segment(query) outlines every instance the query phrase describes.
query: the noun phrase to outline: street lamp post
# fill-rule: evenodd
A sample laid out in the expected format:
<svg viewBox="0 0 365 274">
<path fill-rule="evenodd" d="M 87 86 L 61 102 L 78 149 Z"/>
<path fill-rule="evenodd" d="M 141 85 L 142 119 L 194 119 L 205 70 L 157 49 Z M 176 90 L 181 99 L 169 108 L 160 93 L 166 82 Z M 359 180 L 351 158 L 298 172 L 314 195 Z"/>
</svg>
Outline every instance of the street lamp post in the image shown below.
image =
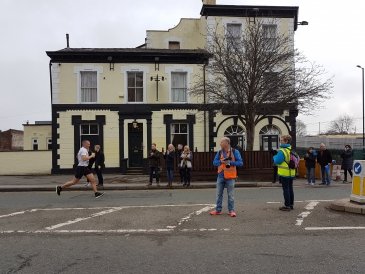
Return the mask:
<svg viewBox="0 0 365 274">
<path fill-rule="evenodd" d="M 363 156 L 365 160 L 364 154 L 365 152 L 365 119 L 364 98 L 365 91 L 364 88 L 364 67 L 357 65 L 358 68 L 362 69 L 362 114 L 363 132 L 362 142 Z"/>
</svg>

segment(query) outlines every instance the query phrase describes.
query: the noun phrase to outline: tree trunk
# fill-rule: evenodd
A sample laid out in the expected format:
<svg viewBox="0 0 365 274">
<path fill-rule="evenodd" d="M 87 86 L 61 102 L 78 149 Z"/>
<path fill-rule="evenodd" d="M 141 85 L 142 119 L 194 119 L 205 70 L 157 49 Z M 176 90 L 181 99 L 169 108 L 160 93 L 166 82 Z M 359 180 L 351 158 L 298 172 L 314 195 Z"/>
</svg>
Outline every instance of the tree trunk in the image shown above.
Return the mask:
<svg viewBox="0 0 365 274">
<path fill-rule="evenodd" d="M 247 142 L 247 146 L 246 150 L 249 151 L 253 151 L 254 144 L 255 132 L 255 123 L 253 119 L 251 120 L 253 121 L 246 120 L 246 128 Z"/>
</svg>

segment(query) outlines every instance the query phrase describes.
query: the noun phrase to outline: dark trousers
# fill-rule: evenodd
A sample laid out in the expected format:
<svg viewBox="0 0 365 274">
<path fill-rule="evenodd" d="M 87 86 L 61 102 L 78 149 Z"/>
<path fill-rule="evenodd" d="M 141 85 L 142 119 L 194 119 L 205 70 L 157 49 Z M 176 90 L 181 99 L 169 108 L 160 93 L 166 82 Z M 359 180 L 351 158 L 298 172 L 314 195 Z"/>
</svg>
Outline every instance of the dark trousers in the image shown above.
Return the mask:
<svg viewBox="0 0 365 274">
<path fill-rule="evenodd" d="M 345 168 L 344 173 L 344 180 L 347 181 L 347 172 L 350 174 L 351 178 L 353 177 L 353 174 L 351 169 L 347 169 L 347 170 Z"/>
<path fill-rule="evenodd" d="M 284 199 L 284 203 L 286 207 L 293 207 L 294 205 L 294 199 L 293 182 L 293 178 L 279 177 L 279 179 L 282 185 Z"/>
<path fill-rule="evenodd" d="M 104 180 L 103 182 L 102 168 L 100 168 L 97 166 L 95 166 L 95 172 L 98 178 L 98 185 L 101 185 L 102 187 Z"/>
<path fill-rule="evenodd" d="M 159 168 L 157 167 L 150 167 L 150 178 L 149 182 L 152 183 L 153 179 L 154 176 L 156 178 L 156 182 L 159 183 L 160 176 L 159 172 Z"/>
<path fill-rule="evenodd" d="M 184 169 L 180 167 L 179 166 L 179 171 L 181 183 L 183 183 L 184 179 Z"/>
<path fill-rule="evenodd" d="M 278 172 L 278 168 L 275 164 L 273 167 L 273 182 L 274 184 L 277 180 Z"/>
<path fill-rule="evenodd" d="M 183 181 L 185 185 L 190 185 L 191 177 L 191 168 L 188 168 L 186 167 L 182 169 L 183 171 Z"/>
</svg>

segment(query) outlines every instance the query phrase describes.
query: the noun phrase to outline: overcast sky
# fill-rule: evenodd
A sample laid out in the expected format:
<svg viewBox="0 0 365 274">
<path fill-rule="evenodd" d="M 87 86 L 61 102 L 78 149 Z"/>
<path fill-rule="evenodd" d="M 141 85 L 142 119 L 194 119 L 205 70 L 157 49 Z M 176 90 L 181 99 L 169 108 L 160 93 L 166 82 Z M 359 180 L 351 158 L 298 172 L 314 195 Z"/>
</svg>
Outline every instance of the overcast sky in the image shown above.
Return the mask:
<svg viewBox="0 0 365 274">
<path fill-rule="evenodd" d="M 66 46 L 65 33 L 70 33 L 70 47 L 134 47 L 143 44 L 147 29 L 160 29 L 165 30 L 175 26 L 182 17 L 199 18 L 202 0 L 108 0 L 104 1 L 90 0 L 0 0 L 0 94 L 1 98 L 0 113 L 0 131 L 11 128 L 22 129 L 22 124 L 28 120 L 32 123 L 36 120 L 51 120 L 49 77 L 48 65 L 49 59 L 45 54 L 45 50 L 59 50 Z M 320 121 L 324 130 L 329 121 L 341 114 L 347 113 L 355 117 L 358 132 L 362 131 L 361 70 L 356 65 L 365 66 L 365 30 L 364 15 L 365 1 L 357 0 L 217 0 L 217 4 L 258 5 L 286 5 L 299 6 L 299 20 L 309 21 L 309 26 L 299 26 L 295 35 L 296 47 L 310 59 L 324 66 L 329 76 L 334 75 L 334 92 L 332 98 L 324 103 L 323 108 L 313 109 L 313 116 L 299 116 L 307 124 L 309 133 L 314 134 L 318 132 L 318 125 Z"/>
</svg>

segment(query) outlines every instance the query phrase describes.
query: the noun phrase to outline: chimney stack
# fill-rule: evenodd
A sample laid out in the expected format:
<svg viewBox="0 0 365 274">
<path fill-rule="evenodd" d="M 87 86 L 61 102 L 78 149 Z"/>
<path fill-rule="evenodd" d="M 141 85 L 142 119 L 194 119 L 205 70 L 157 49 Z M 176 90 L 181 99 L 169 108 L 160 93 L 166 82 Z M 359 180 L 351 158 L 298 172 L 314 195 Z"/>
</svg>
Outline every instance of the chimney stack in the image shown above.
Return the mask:
<svg viewBox="0 0 365 274">
<path fill-rule="evenodd" d="M 216 0 L 202 0 L 204 6 L 205 5 L 216 5 Z"/>
<path fill-rule="evenodd" d="M 67 48 L 69 48 L 69 35 L 67 32 L 66 36 Z"/>
</svg>

